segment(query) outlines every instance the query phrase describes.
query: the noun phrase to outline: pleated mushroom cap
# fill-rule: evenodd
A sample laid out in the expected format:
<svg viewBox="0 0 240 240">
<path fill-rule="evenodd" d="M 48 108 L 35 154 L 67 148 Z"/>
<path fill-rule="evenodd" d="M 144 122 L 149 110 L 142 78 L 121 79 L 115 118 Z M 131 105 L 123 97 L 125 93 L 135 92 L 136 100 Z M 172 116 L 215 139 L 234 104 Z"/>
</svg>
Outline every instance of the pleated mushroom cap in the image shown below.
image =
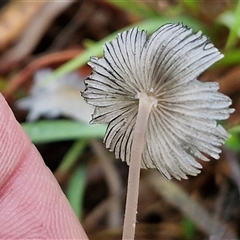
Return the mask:
<svg viewBox="0 0 240 240">
<path fill-rule="evenodd" d="M 231 104 L 231 99 L 218 91 L 218 83 L 212 82 L 202 82 L 196 79 L 201 73 L 214 63 L 224 57 L 201 32 L 193 33 L 191 29 L 181 24 L 166 24 L 161 27 L 148 38 L 145 30 L 140 31 L 136 28 L 120 33 L 117 38 L 104 45 L 104 54 L 102 58 L 92 57 L 89 63 L 93 70 L 91 75 L 85 80 L 86 88 L 82 95 L 88 103 L 96 107 L 90 123 L 107 123 L 108 125 L 104 140 L 107 148 L 114 152 L 116 157 L 129 164 L 135 123 L 138 112 L 138 93 L 144 92 L 157 98 L 157 105 L 151 109 L 145 136 L 145 145 L 142 157 L 142 168 L 157 168 L 168 180 L 172 177 L 179 179 L 197 175 L 202 167 L 197 160 L 201 159 L 205 161 L 209 160 L 205 155 L 218 159 L 221 151 L 220 147 L 229 136 L 225 129 L 216 121 L 227 119 L 234 110 L 229 108 Z"/>
</svg>

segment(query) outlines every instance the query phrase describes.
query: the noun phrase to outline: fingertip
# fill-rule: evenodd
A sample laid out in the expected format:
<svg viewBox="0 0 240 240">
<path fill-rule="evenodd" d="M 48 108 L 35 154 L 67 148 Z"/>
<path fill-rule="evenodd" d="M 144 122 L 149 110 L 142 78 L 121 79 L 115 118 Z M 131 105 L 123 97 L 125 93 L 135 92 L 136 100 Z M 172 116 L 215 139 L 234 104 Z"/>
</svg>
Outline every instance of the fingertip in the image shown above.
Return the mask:
<svg viewBox="0 0 240 240">
<path fill-rule="evenodd" d="M 10 108 L 2 95 L 0 93 L 0 186 L 0 239 L 88 239 L 83 229 L 56 180 L 51 172 L 46 166 L 41 156 L 24 131 L 21 126 L 16 120 Z"/>
<path fill-rule="evenodd" d="M 0 168 L 0 188 L 2 187 L 11 175 L 12 173 L 17 167 L 22 156 L 26 151 L 27 148 L 29 148 L 31 143 L 28 137 L 24 132 L 20 125 L 16 120 L 8 104 L 1 93 L 0 95 L 0 163 L 1 161 Z"/>
</svg>

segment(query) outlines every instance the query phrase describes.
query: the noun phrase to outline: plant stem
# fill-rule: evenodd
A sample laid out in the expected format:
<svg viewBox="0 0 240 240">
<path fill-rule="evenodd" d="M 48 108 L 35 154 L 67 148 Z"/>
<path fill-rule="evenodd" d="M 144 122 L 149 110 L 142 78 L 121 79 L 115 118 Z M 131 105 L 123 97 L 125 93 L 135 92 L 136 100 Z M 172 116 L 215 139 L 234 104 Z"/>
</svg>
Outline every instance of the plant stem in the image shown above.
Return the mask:
<svg viewBox="0 0 240 240">
<path fill-rule="evenodd" d="M 137 209 L 139 189 L 140 171 L 142 158 L 142 154 L 144 149 L 145 143 L 145 134 L 148 122 L 149 115 L 151 111 L 153 105 L 156 105 L 157 101 L 153 96 L 148 96 L 146 92 L 142 92 L 138 94 L 139 100 L 139 105 L 137 117 L 133 135 L 133 140 L 132 144 L 130 162 L 128 180 L 127 198 L 126 201 L 125 216 L 123 230 L 123 235 L 122 240 L 133 240 L 135 235 L 136 219 Z"/>
</svg>

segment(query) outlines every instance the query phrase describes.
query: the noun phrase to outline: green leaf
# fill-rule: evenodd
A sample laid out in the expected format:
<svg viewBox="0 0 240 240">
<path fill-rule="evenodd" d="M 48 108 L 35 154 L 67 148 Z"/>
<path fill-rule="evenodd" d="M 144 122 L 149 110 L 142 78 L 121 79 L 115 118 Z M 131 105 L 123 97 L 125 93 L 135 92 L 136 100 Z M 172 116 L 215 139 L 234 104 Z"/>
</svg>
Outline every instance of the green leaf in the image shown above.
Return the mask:
<svg viewBox="0 0 240 240">
<path fill-rule="evenodd" d="M 84 192 L 86 185 L 86 178 L 87 168 L 86 164 L 80 164 L 76 170 L 73 173 L 70 180 L 67 191 L 67 197 L 75 213 L 80 220 L 81 220 L 82 216 L 83 202 L 84 196 Z"/>
<path fill-rule="evenodd" d="M 140 3 L 135 1 L 129 0 L 123 0 L 119 1 L 113 0 L 109 0 L 107 1 L 114 5 L 122 9 L 127 12 L 140 16 L 148 18 L 153 17 L 157 15 L 157 12 L 155 11 L 146 4 L 143 3 L 145 2 Z"/>
<path fill-rule="evenodd" d="M 183 230 L 184 239 L 194 239 L 194 237 L 196 234 L 196 226 L 194 222 L 189 218 L 188 217 L 184 217 L 182 221 L 181 220 L 182 232 Z"/>
<path fill-rule="evenodd" d="M 230 50 L 223 52 L 224 54 L 224 58 L 222 59 L 218 62 L 214 64 L 213 68 L 217 68 L 222 67 L 232 66 L 240 63 L 240 49 L 233 49 L 235 50 Z"/>
<path fill-rule="evenodd" d="M 191 11 L 196 11 L 198 9 L 199 1 L 197 0 L 189 0 L 191 1 L 187 0 L 182 0 L 182 3 L 186 5 L 190 10 L 191 8 Z"/>
<path fill-rule="evenodd" d="M 76 162 L 78 158 L 86 147 L 87 145 L 87 141 L 82 139 L 75 142 L 74 143 L 65 155 L 62 160 L 60 165 L 58 167 L 56 171 L 56 172 L 60 172 L 63 174 L 67 174 L 68 171 L 73 167 Z"/>
<path fill-rule="evenodd" d="M 232 128 L 228 130 L 230 131 L 228 131 L 231 135 L 231 137 L 230 138 L 226 140 L 225 145 L 226 147 L 235 152 L 240 152 L 240 126 L 235 126 Z"/>
<path fill-rule="evenodd" d="M 230 11 L 223 13 L 218 19 L 218 21 L 230 28 L 230 30 L 228 38 L 226 44 L 226 49 L 230 49 L 234 47 L 239 39 L 240 33 L 239 28 L 240 30 L 240 1 L 237 1 L 237 5 L 234 13 Z"/>
<path fill-rule="evenodd" d="M 230 134 L 238 133 L 239 135 L 240 131 L 240 125 L 236 125 L 238 126 L 235 126 L 229 129 Z"/>
<path fill-rule="evenodd" d="M 35 144 L 69 140 L 74 140 L 84 138 L 103 138 L 106 130 L 106 126 L 98 124 L 96 125 L 91 125 L 75 121 L 69 120 L 42 120 L 40 121 L 27 123 L 23 123 L 22 126 L 26 133 L 28 134 L 32 141 Z"/>
</svg>

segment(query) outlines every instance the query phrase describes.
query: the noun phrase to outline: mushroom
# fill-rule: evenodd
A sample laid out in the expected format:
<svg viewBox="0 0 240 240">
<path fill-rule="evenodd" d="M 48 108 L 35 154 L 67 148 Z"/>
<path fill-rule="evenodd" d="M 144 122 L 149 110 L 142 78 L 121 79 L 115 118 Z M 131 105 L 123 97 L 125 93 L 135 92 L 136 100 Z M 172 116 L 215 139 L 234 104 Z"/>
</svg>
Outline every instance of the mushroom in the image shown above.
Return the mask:
<svg viewBox="0 0 240 240">
<path fill-rule="evenodd" d="M 136 28 L 120 33 L 117 38 L 104 45 L 104 54 L 102 58 L 92 57 L 89 64 L 92 68 L 92 74 L 85 80 L 86 88 L 82 95 L 86 102 L 96 107 L 90 123 L 107 123 L 108 125 L 104 139 L 107 148 L 114 152 L 116 157 L 130 164 L 125 217 L 123 231 L 123 239 L 134 239 L 140 171 L 140 168 L 156 168 L 167 178 L 186 179 L 188 175 L 196 176 L 202 167 L 196 159 L 209 160 L 204 153 L 218 160 L 221 151 L 220 147 L 229 136 L 225 129 L 217 123 L 217 120 L 227 119 L 234 110 L 229 108 L 231 104 L 231 99 L 218 91 L 218 83 L 212 82 L 202 82 L 196 79 L 204 70 L 223 57 L 223 56 L 201 32 L 193 33 L 191 29 L 181 24 L 170 23 L 162 26 L 148 38 L 145 30 L 140 31 Z"/>
</svg>

